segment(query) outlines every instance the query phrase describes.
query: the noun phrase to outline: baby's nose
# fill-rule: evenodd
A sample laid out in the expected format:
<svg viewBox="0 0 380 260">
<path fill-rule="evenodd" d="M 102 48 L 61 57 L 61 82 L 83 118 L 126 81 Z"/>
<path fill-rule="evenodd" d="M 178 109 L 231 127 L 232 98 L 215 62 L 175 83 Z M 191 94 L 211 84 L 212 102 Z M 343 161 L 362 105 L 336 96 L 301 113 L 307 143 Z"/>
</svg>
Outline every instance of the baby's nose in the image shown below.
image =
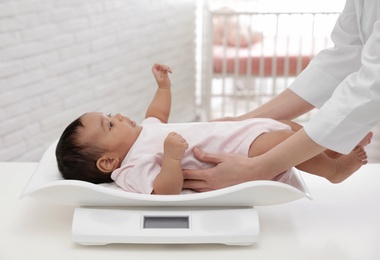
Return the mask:
<svg viewBox="0 0 380 260">
<path fill-rule="evenodd" d="M 123 121 L 123 116 L 119 113 L 118 112 L 115 116 L 115 119 L 116 117 L 119 121 Z"/>
</svg>

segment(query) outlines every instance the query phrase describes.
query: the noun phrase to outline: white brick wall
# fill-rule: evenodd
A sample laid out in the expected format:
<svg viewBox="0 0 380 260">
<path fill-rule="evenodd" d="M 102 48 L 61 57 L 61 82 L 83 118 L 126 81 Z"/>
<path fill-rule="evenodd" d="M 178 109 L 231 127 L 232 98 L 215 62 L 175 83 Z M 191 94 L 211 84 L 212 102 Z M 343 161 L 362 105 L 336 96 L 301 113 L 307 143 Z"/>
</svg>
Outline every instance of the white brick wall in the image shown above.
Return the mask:
<svg viewBox="0 0 380 260">
<path fill-rule="evenodd" d="M 85 112 L 92 111 L 101 111 L 107 113 L 123 112 L 138 121 L 143 119 L 145 110 L 155 91 L 156 85 L 150 70 L 152 65 L 157 62 L 168 64 L 172 68 L 173 100 L 171 122 L 190 121 L 195 118 L 195 1 L 191 0 L 54 0 L 1 0 L 0 6 L 0 161 L 38 161 L 48 145 L 59 136 L 68 123 Z"/>
</svg>

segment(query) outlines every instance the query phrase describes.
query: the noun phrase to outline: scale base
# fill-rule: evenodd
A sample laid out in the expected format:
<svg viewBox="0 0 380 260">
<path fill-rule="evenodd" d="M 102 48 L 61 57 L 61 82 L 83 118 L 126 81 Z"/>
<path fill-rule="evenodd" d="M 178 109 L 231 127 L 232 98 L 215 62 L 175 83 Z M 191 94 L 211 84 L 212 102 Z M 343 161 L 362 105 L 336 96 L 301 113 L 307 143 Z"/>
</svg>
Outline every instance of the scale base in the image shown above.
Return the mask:
<svg viewBox="0 0 380 260">
<path fill-rule="evenodd" d="M 155 207 L 142 208 L 138 207 L 80 207 L 75 210 L 73 219 L 72 230 L 72 235 L 73 241 L 83 245 L 102 245 L 118 243 L 137 244 L 196 244 L 213 243 L 231 245 L 251 245 L 257 242 L 260 230 L 257 211 L 253 207 L 213 208 L 205 208 Z"/>
</svg>

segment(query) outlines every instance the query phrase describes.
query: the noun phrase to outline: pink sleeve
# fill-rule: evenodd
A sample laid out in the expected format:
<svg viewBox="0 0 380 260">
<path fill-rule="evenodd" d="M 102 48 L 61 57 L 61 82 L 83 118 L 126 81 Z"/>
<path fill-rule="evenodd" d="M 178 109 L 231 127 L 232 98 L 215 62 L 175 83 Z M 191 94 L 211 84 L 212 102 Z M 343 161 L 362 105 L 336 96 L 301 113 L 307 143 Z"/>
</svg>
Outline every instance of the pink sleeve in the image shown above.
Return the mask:
<svg viewBox="0 0 380 260">
<path fill-rule="evenodd" d="M 137 193 L 147 194 L 151 194 L 153 190 L 153 184 L 156 177 L 159 173 L 161 169 L 161 158 L 158 156 L 143 158 L 133 164 L 124 165 L 120 168 L 114 171 L 111 176 L 118 186 L 122 188 L 127 191 Z"/>
</svg>

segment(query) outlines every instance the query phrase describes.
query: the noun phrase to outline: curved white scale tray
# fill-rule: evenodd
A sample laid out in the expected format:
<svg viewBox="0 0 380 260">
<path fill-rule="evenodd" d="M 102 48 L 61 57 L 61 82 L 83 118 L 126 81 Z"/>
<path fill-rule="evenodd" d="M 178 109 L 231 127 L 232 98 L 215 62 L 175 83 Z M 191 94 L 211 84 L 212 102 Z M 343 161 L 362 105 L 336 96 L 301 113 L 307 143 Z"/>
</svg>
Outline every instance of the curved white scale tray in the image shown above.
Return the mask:
<svg viewBox="0 0 380 260">
<path fill-rule="evenodd" d="M 157 195 L 139 194 L 127 192 L 119 188 L 114 184 L 104 184 L 98 185 L 86 182 L 73 180 L 63 180 L 58 170 L 55 155 L 56 141 L 47 149 L 38 165 L 29 182 L 22 193 L 21 197 L 28 196 L 40 200 L 61 204 L 68 204 L 86 206 L 260 206 L 280 204 L 303 198 L 311 198 L 310 194 L 299 172 L 294 168 L 280 181 L 252 181 L 214 191 L 207 192 L 176 195 Z"/>
</svg>

